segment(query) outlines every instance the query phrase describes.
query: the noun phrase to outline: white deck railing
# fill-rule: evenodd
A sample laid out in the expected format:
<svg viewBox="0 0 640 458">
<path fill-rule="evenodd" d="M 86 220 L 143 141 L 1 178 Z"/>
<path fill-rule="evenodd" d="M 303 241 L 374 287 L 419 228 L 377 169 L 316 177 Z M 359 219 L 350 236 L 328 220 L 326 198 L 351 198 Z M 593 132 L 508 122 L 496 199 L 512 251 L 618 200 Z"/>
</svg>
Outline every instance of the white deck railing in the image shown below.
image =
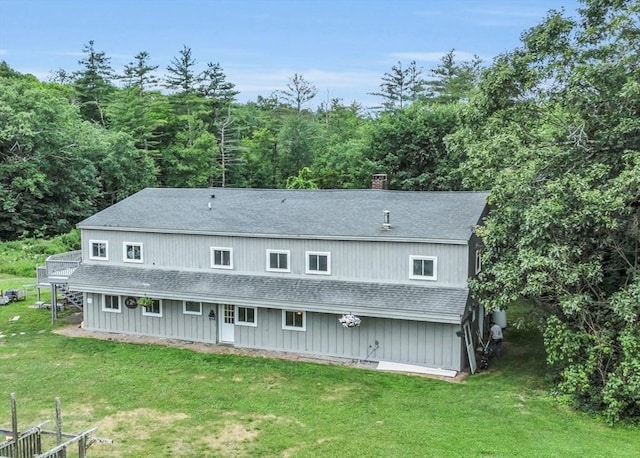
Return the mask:
<svg viewBox="0 0 640 458">
<path fill-rule="evenodd" d="M 58 280 L 66 280 L 75 270 L 81 262 L 82 254 L 80 250 L 52 255 L 47 258 L 44 268 L 38 266 L 37 271 L 38 283 L 50 283 L 49 279 Z"/>
</svg>

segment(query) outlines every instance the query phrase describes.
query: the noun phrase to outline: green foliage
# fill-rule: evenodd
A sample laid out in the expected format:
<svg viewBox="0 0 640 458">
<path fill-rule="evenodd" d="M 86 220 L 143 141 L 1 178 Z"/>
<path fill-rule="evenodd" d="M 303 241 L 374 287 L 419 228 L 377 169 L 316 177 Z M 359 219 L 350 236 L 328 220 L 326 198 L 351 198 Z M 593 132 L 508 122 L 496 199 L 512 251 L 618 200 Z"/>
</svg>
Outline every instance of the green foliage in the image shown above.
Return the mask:
<svg viewBox="0 0 640 458">
<path fill-rule="evenodd" d="M 169 104 L 168 99 L 157 92 L 143 92 L 138 86 L 115 91 L 112 95 L 109 103 L 105 109 L 111 125 L 111 130 L 130 134 L 136 148 L 146 151 L 153 156 L 157 156 L 157 152 L 161 143 L 161 133 L 167 124 L 167 119 L 169 115 Z"/>
<path fill-rule="evenodd" d="M 286 185 L 286 189 L 318 189 L 318 187 L 313 176 L 313 172 L 307 167 L 303 167 L 299 172 L 297 176 L 288 177 Z"/>
<path fill-rule="evenodd" d="M 93 201 L 98 191 L 95 186 L 96 169 L 90 158 L 93 154 L 92 148 L 94 139 L 100 137 L 102 132 L 96 127 L 82 121 L 77 111 L 55 87 L 51 88 L 30 78 L 11 78 L 0 81 L 4 89 L 0 94 L 0 198 L 2 204 L 2 217 L 0 221 L 0 241 L 25 236 L 47 236 L 67 231 L 76 223 L 93 212 Z"/>
<path fill-rule="evenodd" d="M 308 167 L 312 165 L 313 159 L 322 148 L 323 142 L 320 126 L 316 123 L 301 116 L 292 116 L 285 119 L 279 133 L 276 153 L 277 157 L 275 160 L 280 177 L 278 183 L 278 188 L 285 184 L 288 177 L 297 175 L 300 170 L 304 167 Z"/>
<path fill-rule="evenodd" d="M 37 239 L 31 238 L 6 242 L 0 242 L 0 273 L 25 277 L 29 277 L 35 279 L 35 270 L 36 266 L 43 265 L 47 257 L 54 254 L 77 250 L 80 248 L 80 235 L 79 230 L 75 229 L 70 232 L 60 235 L 50 239 Z"/>
<path fill-rule="evenodd" d="M 468 159 L 460 169 L 467 187 L 491 190 L 493 211 L 479 232 L 486 246 L 483 255 L 483 271 L 473 288 L 487 307 L 508 307 L 514 300 L 525 299 L 535 304 L 547 317 L 544 337 L 548 363 L 560 395 L 582 409 L 603 412 L 610 421 L 640 418 L 639 390 L 640 362 L 638 323 L 640 316 L 637 289 L 639 257 L 638 234 L 640 187 L 639 100 L 635 82 L 640 76 L 637 64 L 640 58 L 634 38 L 640 4 L 636 2 L 586 1 L 582 21 L 571 21 L 552 11 L 544 22 L 523 35 L 524 47 L 501 57 L 484 75 L 477 95 L 471 101 L 464 114 L 466 127 L 447 139 L 453 150 L 467 151 Z"/>
<path fill-rule="evenodd" d="M 174 143 L 163 150 L 162 180 L 164 185 L 178 187 L 205 187 L 209 186 L 211 176 L 217 175 L 219 171 L 216 161 L 217 155 L 217 150 L 215 137 L 207 131 L 203 123 L 194 116 L 189 115 L 179 117 L 190 127 L 185 131 L 179 131 L 176 135 Z"/>
<path fill-rule="evenodd" d="M 382 77 L 382 82 L 380 85 L 380 91 L 370 94 L 383 98 L 382 107 L 385 111 L 392 111 L 396 109 L 402 109 L 408 106 L 417 99 L 424 91 L 424 86 L 425 82 L 422 76 L 422 70 L 418 68 L 414 60 L 409 65 L 403 68 L 402 61 L 393 66 L 390 72 L 386 72 Z"/>
<path fill-rule="evenodd" d="M 280 92 L 284 99 L 291 107 L 295 109 L 299 115 L 302 111 L 302 105 L 313 99 L 317 93 L 317 88 L 309 82 L 305 80 L 303 76 L 296 73 L 293 77 L 290 78 L 286 89 Z"/>
<path fill-rule="evenodd" d="M 455 50 L 452 49 L 442 57 L 440 64 L 429 72 L 433 79 L 425 81 L 425 87 L 426 97 L 431 101 L 437 103 L 453 103 L 468 100 L 471 94 L 475 88 L 481 72 L 481 67 L 482 61 L 478 56 L 474 56 L 473 61 L 457 63 L 455 60 Z"/>
<path fill-rule="evenodd" d="M 0 370 L 0 411 L 8 413 L 9 393 L 16 392 L 20 427 L 24 429 L 54 417 L 54 397 L 61 397 L 63 430 L 73 432 L 98 427 L 97 436 L 113 439 L 113 444 L 92 444 L 90 456 L 282 456 L 291 453 L 301 457 L 380 456 L 457 456 L 569 457 L 600 456 L 635 457 L 640 446 L 638 427 L 607 427 L 599 419 L 569 411 L 550 397 L 544 379 L 544 354 L 538 333 L 506 329 L 505 358 L 490 370 L 459 383 L 357 368 L 197 351 L 156 345 L 67 337 L 50 332 L 62 324 L 51 325 L 48 310 L 29 308 L 34 297 L 32 292 L 27 301 L 0 308 L 0 362 L 10 370 Z M 0 278 L 0 288 L 20 281 Z M 10 417 L 0 415 L 0 424 L 9 425 Z M 17 322 L 8 321 L 15 315 L 22 316 Z M 506 432 L 485 437 L 489 431 Z"/>
<path fill-rule="evenodd" d="M 386 173 L 390 176 L 389 187 L 394 189 L 413 190 L 454 190 L 460 187 L 459 180 L 454 174 L 464 157 L 448 150 L 445 141 L 446 136 L 453 133 L 459 127 L 458 114 L 461 107 L 455 104 L 443 105 L 415 103 L 408 108 L 382 113 L 379 119 L 370 126 L 366 140 L 369 157 L 376 165 L 376 169 Z"/>
<path fill-rule="evenodd" d="M 110 65 L 110 58 L 103 52 L 96 51 L 94 47 L 94 41 L 90 40 L 88 44 L 84 46 L 82 51 L 84 56 L 79 62 L 81 69 L 73 74 L 73 84 L 77 97 L 77 101 L 82 115 L 86 120 L 101 124 L 106 126 L 106 119 L 104 113 L 104 105 L 110 94 L 114 88 L 111 82 L 113 71 Z"/>
</svg>

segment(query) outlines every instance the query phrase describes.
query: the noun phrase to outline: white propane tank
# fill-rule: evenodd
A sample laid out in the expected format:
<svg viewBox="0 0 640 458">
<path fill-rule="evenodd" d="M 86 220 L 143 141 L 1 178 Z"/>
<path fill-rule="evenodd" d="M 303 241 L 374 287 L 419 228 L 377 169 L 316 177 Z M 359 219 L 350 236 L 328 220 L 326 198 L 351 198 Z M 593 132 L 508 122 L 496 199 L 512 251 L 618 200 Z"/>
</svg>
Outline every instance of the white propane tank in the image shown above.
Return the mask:
<svg viewBox="0 0 640 458">
<path fill-rule="evenodd" d="M 498 324 L 504 330 L 507 326 L 507 319 L 506 310 L 498 309 L 499 310 L 494 310 L 492 316 L 494 323 Z"/>
</svg>

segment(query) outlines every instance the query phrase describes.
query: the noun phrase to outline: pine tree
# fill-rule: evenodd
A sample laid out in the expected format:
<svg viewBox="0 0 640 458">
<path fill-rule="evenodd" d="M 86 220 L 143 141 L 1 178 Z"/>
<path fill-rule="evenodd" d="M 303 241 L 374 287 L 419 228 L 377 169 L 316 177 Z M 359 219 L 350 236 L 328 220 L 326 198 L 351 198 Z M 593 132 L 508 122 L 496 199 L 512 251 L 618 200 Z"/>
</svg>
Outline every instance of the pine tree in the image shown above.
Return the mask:
<svg viewBox="0 0 640 458">
<path fill-rule="evenodd" d="M 291 77 L 287 85 L 287 89 L 280 91 L 287 103 L 296 109 L 297 113 L 300 114 L 302 109 L 302 105 L 311 100 L 317 95 L 317 88 L 312 84 L 306 81 L 303 76 L 296 73 L 293 77 Z"/>
<path fill-rule="evenodd" d="M 382 108 L 385 110 L 402 109 L 408 104 L 418 99 L 424 91 L 424 81 L 422 77 L 422 71 L 417 66 L 415 61 L 412 61 L 407 68 L 403 68 L 402 63 L 398 62 L 397 66 L 393 66 L 390 73 L 385 73 L 382 78 L 382 84 L 380 84 L 380 92 L 370 93 L 370 95 L 378 96 L 383 98 Z"/>
<path fill-rule="evenodd" d="M 136 87 L 143 91 L 147 90 L 156 86 L 160 81 L 154 73 L 158 68 L 158 65 L 153 66 L 149 64 L 150 55 L 143 50 L 134 57 L 135 61 L 130 62 L 124 66 L 123 75 L 119 77 L 124 81 L 125 87 L 129 88 Z"/>
<path fill-rule="evenodd" d="M 83 52 L 86 56 L 78 62 L 84 68 L 74 73 L 74 87 L 76 91 L 81 113 L 85 119 L 106 125 L 103 106 L 109 94 L 113 91 L 114 87 L 111 82 L 113 75 L 113 71 L 110 65 L 110 58 L 103 52 L 96 51 L 94 47 L 94 41 L 90 40 L 88 45 L 84 45 Z"/>
</svg>

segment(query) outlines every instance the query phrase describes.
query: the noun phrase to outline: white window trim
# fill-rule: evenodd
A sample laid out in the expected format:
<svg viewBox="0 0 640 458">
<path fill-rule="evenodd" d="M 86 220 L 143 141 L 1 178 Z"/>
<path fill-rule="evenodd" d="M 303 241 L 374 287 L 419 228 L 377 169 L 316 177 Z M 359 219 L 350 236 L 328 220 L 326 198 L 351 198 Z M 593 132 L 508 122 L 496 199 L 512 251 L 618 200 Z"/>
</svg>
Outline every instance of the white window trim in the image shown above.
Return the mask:
<svg viewBox="0 0 640 458">
<path fill-rule="evenodd" d="M 235 324 L 237 325 L 244 326 L 257 327 L 257 322 L 258 314 L 257 309 L 256 307 L 236 306 L 235 309 Z M 239 318 L 239 309 L 241 308 L 252 309 L 254 310 L 254 322 L 241 321 Z"/>
<path fill-rule="evenodd" d="M 291 261 L 290 250 L 271 250 L 267 249 L 266 252 L 266 270 L 272 272 L 291 272 Z M 270 255 L 274 253 L 281 254 L 286 254 L 287 258 L 287 269 L 278 269 L 270 267 Z"/>
<path fill-rule="evenodd" d="M 233 269 L 233 248 L 229 247 L 211 247 L 210 256 L 211 254 L 211 268 L 218 269 Z M 230 255 L 230 265 L 221 265 L 215 264 L 215 251 L 228 251 Z"/>
<path fill-rule="evenodd" d="M 121 313 L 122 309 L 122 301 L 120 296 L 103 294 L 102 297 L 102 310 L 103 312 L 114 313 Z M 114 309 L 106 307 L 106 297 L 109 296 L 117 297 L 118 301 L 118 309 Z"/>
<path fill-rule="evenodd" d="M 203 306 L 201 301 L 185 301 L 187 300 L 183 301 L 183 314 L 190 315 L 202 315 Z M 187 302 L 191 302 L 199 304 L 200 308 L 199 312 L 191 311 L 187 310 Z"/>
<path fill-rule="evenodd" d="M 108 241 L 104 240 L 89 240 L 89 259 L 94 260 L 100 260 L 107 261 L 109 260 L 108 253 Z M 105 244 L 105 257 L 94 256 L 93 253 L 93 245 L 95 244 Z"/>
<path fill-rule="evenodd" d="M 476 275 L 480 273 L 482 269 L 481 253 L 481 249 L 476 249 L 475 254 L 475 273 Z"/>
<path fill-rule="evenodd" d="M 409 279 L 423 280 L 436 281 L 437 279 L 437 257 L 431 256 L 425 256 L 411 255 L 409 261 Z M 417 275 L 413 275 L 413 266 L 414 260 L 418 260 L 433 261 L 433 276 Z"/>
<path fill-rule="evenodd" d="M 331 275 L 331 253 L 327 252 L 307 251 L 305 255 L 305 274 L 324 275 Z M 315 270 L 310 270 L 309 265 L 309 259 L 311 255 L 323 256 L 327 256 L 327 271 Z"/>
<path fill-rule="evenodd" d="M 148 312 L 146 307 L 141 307 L 142 309 L 142 314 L 143 316 L 156 317 L 162 317 L 163 315 L 163 300 L 161 299 L 155 299 L 153 300 L 158 300 L 159 304 L 159 313 L 156 313 Z"/>
<path fill-rule="evenodd" d="M 143 245 L 142 243 L 138 242 L 123 242 L 123 262 L 134 263 L 142 263 L 144 258 Z M 128 259 L 127 256 L 127 247 L 130 246 L 136 246 L 140 247 L 140 259 Z"/>
<path fill-rule="evenodd" d="M 306 311 L 295 310 L 291 310 L 283 309 L 282 312 L 282 329 L 284 330 L 301 331 L 306 331 L 306 323 L 307 325 L 306 316 Z M 302 327 L 288 326 L 286 324 L 286 314 L 287 312 L 291 312 L 296 313 L 301 312 L 302 314 L 302 321 L 303 325 Z"/>
</svg>

